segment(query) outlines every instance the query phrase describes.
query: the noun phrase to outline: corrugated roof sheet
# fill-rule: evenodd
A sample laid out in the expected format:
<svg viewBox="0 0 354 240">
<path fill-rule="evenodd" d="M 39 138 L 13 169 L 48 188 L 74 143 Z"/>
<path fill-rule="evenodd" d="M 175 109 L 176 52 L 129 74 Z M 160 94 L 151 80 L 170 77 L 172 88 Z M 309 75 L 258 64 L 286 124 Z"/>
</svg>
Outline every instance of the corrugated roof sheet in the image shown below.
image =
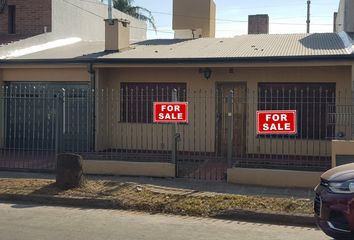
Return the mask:
<svg viewBox="0 0 354 240">
<path fill-rule="evenodd" d="M 71 59 L 96 58 L 101 55 L 108 53 L 104 53 L 104 42 L 95 42 L 81 41 L 76 43 L 61 47 L 54 48 L 34 53 L 29 54 L 9 59 L 23 59 L 21 60 L 30 59 Z M 1 48 L 0 51 L 1 53 Z"/>
<path fill-rule="evenodd" d="M 150 40 L 133 44 L 130 49 L 122 52 L 110 54 L 104 51 L 104 42 L 87 42 L 83 41 L 71 45 L 43 51 L 11 59 L 94 59 L 98 58 L 103 59 L 164 59 L 231 58 L 283 57 L 300 56 L 323 56 L 346 55 L 352 54 L 352 43 L 348 44 L 341 34 L 335 33 L 315 33 L 313 34 L 292 34 L 270 35 L 250 35 L 238 36 L 234 38 L 205 38 L 190 40 L 179 40 L 175 39 L 169 40 Z"/>
<path fill-rule="evenodd" d="M 343 55 L 352 53 L 346 47 L 340 36 L 335 33 L 320 33 L 318 34 L 296 34 L 274 35 L 252 35 L 238 36 L 234 38 L 218 38 L 214 39 L 204 38 L 199 39 L 182 41 L 178 40 L 152 40 L 139 43 L 133 46 L 136 49 L 120 53 L 111 54 L 103 58 L 208 58 L 261 57 L 299 56 Z"/>
</svg>

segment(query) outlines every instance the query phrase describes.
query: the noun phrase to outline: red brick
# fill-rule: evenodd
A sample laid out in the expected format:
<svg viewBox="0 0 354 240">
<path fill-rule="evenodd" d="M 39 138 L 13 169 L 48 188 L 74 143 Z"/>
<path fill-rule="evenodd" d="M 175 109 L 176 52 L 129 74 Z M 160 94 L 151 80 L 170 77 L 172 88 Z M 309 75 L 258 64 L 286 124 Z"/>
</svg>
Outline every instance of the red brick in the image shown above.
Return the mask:
<svg viewBox="0 0 354 240">
<path fill-rule="evenodd" d="M 0 12 L 0 44 L 18 40 L 28 37 L 33 36 L 40 34 L 44 32 L 44 27 L 47 26 L 47 31 L 50 32 L 52 27 L 52 0 L 8 0 L 8 5 L 16 5 L 16 34 L 8 34 L 8 10 L 7 6 L 1 14 Z"/>
<path fill-rule="evenodd" d="M 269 16 L 265 14 L 266 15 L 250 15 L 248 19 L 248 33 L 251 34 L 268 34 L 269 32 Z"/>
</svg>

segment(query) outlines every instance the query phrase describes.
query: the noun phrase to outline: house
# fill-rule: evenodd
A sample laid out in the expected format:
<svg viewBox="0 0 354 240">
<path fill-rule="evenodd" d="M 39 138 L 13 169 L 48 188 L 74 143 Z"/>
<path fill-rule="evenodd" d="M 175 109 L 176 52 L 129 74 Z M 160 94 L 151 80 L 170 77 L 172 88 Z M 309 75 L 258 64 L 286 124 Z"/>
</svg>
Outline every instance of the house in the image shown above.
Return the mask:
<svg viewBox="0 0 354 240">
<path fill-rule="evenodd" d="M 41 34 L 47 32 L 51 32 L 52 28 L 52 13 L 51 9 L 52 5 L 52 1 L 50 0 L 37 1 L 33 0 L 26 1 L 20 0 L 10 0 L 6 1 L 1 1 L 0 6 L 0 45 L 14 41 Z"/>
<path fill-rule="evenodd" d="M 354 36 L 354 11 L 353 13 L 354 6 L 354 2 L 349 0 L 340 0 L 338 12 L 337 11 L 334 15 L 334 31 L 337 32 L 343 31 L 347 32 L 350 37 L 353 38 Z"/>
<path fill-rule="evenodd" d="M 269 35 L 265 34 L 238 36 L 231 38 L 202 38 L 188 39 L 150 40 L 129 44 L 129 21 L 115 19 L 105 21 L 106 41 L 77 42 L 33 52 L 19 51 L 15 55 L 11 45 L 4 51 L 0 48 L 0 80 L 4 86 L 0 98 L 3 113 L 1 135 L 3 168 L 48 169 L 53 168 L 53 161 L 47 162 L 59 152 L 76 152 L 82 154 L 86 160 L 86 171 L 93 173 L 160 176 L 175 176 L 175 163 L 177 176 L 200 179 L 219 180 L 227 178 L 231 182 L 262 184 L 282 185 L 284 181 L 278 180 L 285 176 L 293 186 L 306 187 L 317 182 L 320 173 L 331 167 L 332 139 L 352 140 L 352 94 L 354 75 L 353 41 L 345 32 L 331 33 Z M 258 135 L 256 131 L 256 110 L 297 110 L 297 135 Z M 189 102 L 189 123 L 176 125 L 176 133 L 172 124 L 155 124 L 152 120 L 154 101 L 172 101 L 173 91 L 177 91 L 177 100 Z M 192 35 L 197 26 L 177 28 L 179 34 Z M 203 24 L 199 24 L 199 33 L 204 34 Z M 172 158 L 177 143 L 177 160 Z M 27 161 L 21 161 L 18 156 L 26 156 Z M 255 183 L 249 179 L 256 174 Z"/>
<path fill-rule="evenodd" d="M 69 0 L 8 0 L 0 2 L 0 45 L 33 37 L 33 41 L 46 43 L 50 39 L 53 41 L 57 39 L 74 37 L 79 38 L 85 41 L 103 41 L 105 36 L 103 20 L 107 17 L 107 6 L 100 1 L 96 0 L 91 1 Z M 142 41 L 146 39 L 146 31 L 147 27 L 145 22 L 133 18 L 116 10 L 113 10 L 113 16 L 116 18 L 122 18 L 127 19 L 132 22 L 132 29 L 130 38 L 132 42 Z M 32 42 L 21 41 L 20 46 L 32 46 Z"/>
</svg>

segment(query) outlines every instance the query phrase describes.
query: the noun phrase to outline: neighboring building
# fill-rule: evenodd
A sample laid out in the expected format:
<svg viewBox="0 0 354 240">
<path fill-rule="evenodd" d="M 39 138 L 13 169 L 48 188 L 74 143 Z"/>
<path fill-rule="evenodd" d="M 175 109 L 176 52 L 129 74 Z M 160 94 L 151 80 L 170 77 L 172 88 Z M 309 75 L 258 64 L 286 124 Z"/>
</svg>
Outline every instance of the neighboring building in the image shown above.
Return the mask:
<svg viewBox="0 0 354 240">
<path fill-rule="evenodd" d="M 53 40 L 72 37 L 77 37 L 89 41 L 104 41 L 105 34 L 104 31 L 104 20 L 107 16 L 107 6 L 100 1 L 96 0 L 88 1 L 72 0 L 7 0 L 0 15 L 0 45 L 3 44 L 35 36 L 41 36 L 51 32 L 50 36 L 54 35 Z M 131 23 L 132 30 L 130 38 L 132 42 L 141 41 L 146 39 L 146 23 L 142 21 L 133 18 L 116 10 L 113 10 L 113 17 L 128 19 Z M 34 40 L 36 43 L 41 42 L 41 37 Z M 43 42 L 48 41 L 48 37 L 43 37 Z M 21 44 L 29 45 L 33 43 L 22 43 Z"/>
<path fill-rule="evenodd" d="M 249 15 L 248 18 L 248 34 L 269 34 L 269 16 L 266 14 L 260 14 L 258 15 Z"/>
<path fill-rule="evenodd" d="M 2 1 L 3 6 L 0 7 L 1 11 L 0 12 L 0 45 L 6 43 L 41 34 L 47 32 L 51 32 L 52 28 L 52 0 L 8 0 L 6 1 Z"/>
<path fill-rule="evenodd" d="M 335 22 L 335 32 L 339 32 L 343 31 L 348 33 L 348 35 L 352 38 L 354 38 L 354 1 L 350 0 L 341 0 L 340 3 L 338 11 L 334 16 L 336 18 L 334 22 Z"/>
<path fill-rule="evenodd" d="M 337 20 L 338 12 L 334 12 L 333 17 L 333 32 L 337 32 L 336 28 L 337 30 L 337 21 L 336 23 Z"/>
<path fill-rule="evenodd" d="M 174 0 L 173 3 L 173 25 L 172 27 L 175 32 L 175 38 L 190 38 L 211 37 L 211 38 L 215 37 L 216 15 L 216 6 L 213 0 Z"/>
</svg>

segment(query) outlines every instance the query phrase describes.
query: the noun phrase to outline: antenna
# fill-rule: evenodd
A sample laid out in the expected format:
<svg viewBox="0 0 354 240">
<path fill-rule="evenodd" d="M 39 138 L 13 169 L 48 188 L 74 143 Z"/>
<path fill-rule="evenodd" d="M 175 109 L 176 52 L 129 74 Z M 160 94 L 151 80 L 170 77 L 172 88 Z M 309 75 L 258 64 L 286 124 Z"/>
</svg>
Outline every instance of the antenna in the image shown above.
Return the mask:
<svg viewBox="0 0 354 240">
<path fill-rule="evenodd" d="M 312 1 L 308 0 L 307 3 L 307 22 L 306 20 L 307 26 L 307 33 L 310 33 L 310 22 L 311 22 L 310 20 L 311 2 Z"/>
<path fill-rule="evenodd" d="M 108 0 L 108 17 L 109 21 L 112 21 L 112 0 Z"/>
</svg>

